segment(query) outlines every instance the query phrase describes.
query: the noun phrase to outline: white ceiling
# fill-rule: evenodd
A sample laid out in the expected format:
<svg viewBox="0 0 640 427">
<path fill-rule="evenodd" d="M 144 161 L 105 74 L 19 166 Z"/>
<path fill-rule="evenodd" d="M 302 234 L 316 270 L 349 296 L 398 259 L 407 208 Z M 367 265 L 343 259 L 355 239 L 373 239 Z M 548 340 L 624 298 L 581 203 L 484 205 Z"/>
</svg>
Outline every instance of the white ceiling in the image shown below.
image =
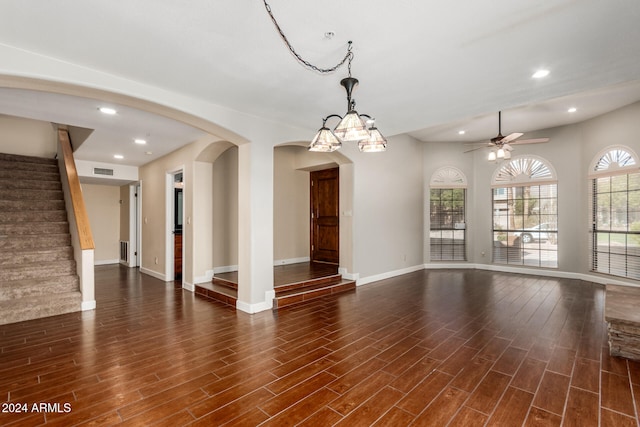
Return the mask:
<svg viewBox="0 0 640 427">
<path fill-rule="evenodd" d="M 361 81 L 354 93 L 358 111 L 376 117 L 378 128 L 387 136 L 408 133 L 423 141 L 479 141 L 497 135 L 497 110 L 503 110 L 503 133 L 528 132 L 580 121 L 640 100 L 640 1 L 619 0 L 614 3 L 597 0 L 459 0 L 455 2 L 428 0 L 399 0 L 392 2 L 326 0 L 322 2 L 270 0 L 271 8 L 291 43 L 305 59 L 324 68 L 336 64 L 344 55 L 348 41 L 353 40 L 352 75 Z M 338 82 L 348 74 L 344 67 L 326 76 L 306 69 L 296 62 L 276 31 L 261 0 L 189 0 L 143 0 L 115 2 L 1 0 L 0 44 L 164 89 L 274 121 L 286 121 L 309 131 L 309 139 L 321 124 L 321 118 L 331 113 L 344 114 L 346 107 L 345 92 Z M 12 89 L 0 89 L 0 112 L 96 129 L 76 153 L 79 159 L 114 162 L 113 154 L 124 153 L 126 164 L 141 165 L 201 136 L 203 132 L 161 117 L 119 106 L 117 117 L 96 114 L 100 101 Z M 550 70 L 550 76 L 537 81 L 530 76 L 540 67 Z M 133 138 L 147 137 L 147 147 L 133 146 Z M 0 74 L 11 69 L 11 64 L 0 64 Z M 575 114 L 566 113 L 569 106 L 579 109 Z M 336 34 L 331 40 L 323 35 L 330 31 Z"/>
</svg>

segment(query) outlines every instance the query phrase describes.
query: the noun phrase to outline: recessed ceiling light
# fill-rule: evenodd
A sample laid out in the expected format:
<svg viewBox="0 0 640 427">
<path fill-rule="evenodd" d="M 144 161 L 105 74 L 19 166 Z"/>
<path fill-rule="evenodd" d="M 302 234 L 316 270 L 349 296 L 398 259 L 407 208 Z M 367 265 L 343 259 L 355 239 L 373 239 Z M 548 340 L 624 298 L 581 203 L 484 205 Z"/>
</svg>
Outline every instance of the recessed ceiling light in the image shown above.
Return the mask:
<svg viewBox="0 0 640 427">
<path fill-rule="evenodd" d="M 124 157 L 123 155 L 117 154 L 113 156 L 115 157 L 113 158 L 118 159 L 123 159 Z"/>
<path fill-rule="evenodd" d="M 147 143 L 147 141 L 143 139 L 136 139 L 133 141 L 137 144 L 143 145 Z"/>
<path fill-rule="evenodd" d="M 577 111 L 577 108 L 573 107 L 572 107 L 567 110 L 569 113 L 573 113 Z"/>
<path fill-rule="evenodd" d="M 109 107 L 101 107 L 100 106 L 99 111 L 105 114 L 112 115 L 114 115 L 118 112 L 114 109 Z"/>
<path fill-rule="evenodd" d="M 463 135 L 467 132 L 465 130 L 461 130 L 459 131 L 458 132 L 459 135 Z"/>
<path fill-rule="evenodd" d="M 532 78 L 537 78 L 535 79 L 543 78 L 549 75 L 550 71 L 545 69 L 541 69 L 537 71 L 532 75 Z"/>
<path fill-rule="evenodd" d="M 152 152 L 150 151 L 148 151 L 144 153 L 147 155 L 152 155 Z"/>
</svg>

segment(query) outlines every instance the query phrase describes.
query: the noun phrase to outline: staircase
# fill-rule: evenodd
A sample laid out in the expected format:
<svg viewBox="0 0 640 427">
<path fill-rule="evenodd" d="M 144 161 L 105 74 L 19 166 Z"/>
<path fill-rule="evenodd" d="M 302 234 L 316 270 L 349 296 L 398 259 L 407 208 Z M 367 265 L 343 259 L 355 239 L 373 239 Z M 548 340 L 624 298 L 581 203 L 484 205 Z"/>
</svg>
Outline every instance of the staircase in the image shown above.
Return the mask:
<svg viewBox="0 0 640 427">
<path fill-rule="evenodd" d="M 74 258 L 57 161 L 52 159 L 5 154 L 0 154 L 0 325 L 77 311 L 81 311 L 81 296 Z"/>
<path fill-rule="evenodd" d="M 330 274 L 325 276 L 309 278 L 290 283 L 278 284 L 274 286 L 275 296 L 273 300 L 273 310 L 297 304 L 330 295 L 357 289 L 355 281 L 343 279 L 340 274 Z M 214 277 L 211 283 L 196 284 L 195 294 L 236 307 L 238 285 L 237 284 L 237 276 L 233 275 L 229 279 L 225 278 Z"/>
</svg>

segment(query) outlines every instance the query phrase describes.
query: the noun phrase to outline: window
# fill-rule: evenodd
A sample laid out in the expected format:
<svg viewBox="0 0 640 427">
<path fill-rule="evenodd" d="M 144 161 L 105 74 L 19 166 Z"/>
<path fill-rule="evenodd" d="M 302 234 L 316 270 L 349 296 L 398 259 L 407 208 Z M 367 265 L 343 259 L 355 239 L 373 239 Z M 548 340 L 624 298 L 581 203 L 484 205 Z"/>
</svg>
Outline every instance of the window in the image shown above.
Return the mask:
<svg viewBox="0 0 640 427">
<path fill-rule="evenodd" d="M 590 178 L 592 178 L 592 212 L 591 271 L 640 280 L 640 169 L 635 155 L 626 147 L 615 146 L 608 148 L 597 156 L 590 169 Z"/>
<path fill-rule="evenodd" d="M 555 172 L 545 160 L 532 156 L 513 158 L 495 171 L 492 181 L 493 239 L 493 262 L 497 263 L 556 268 L 558 264 L 557 249 L 558 240 L 557 217 L 557 185 Z"/>
<path fill-rule="evenodd" d="M 430 260 L 435 261 L 466 261 L 466 232 L 465 228 L 466 180 L 463 173 L 456 168 L 444 167 L 439 169 L 433 174 L 430 185 Z"/>
</svg>

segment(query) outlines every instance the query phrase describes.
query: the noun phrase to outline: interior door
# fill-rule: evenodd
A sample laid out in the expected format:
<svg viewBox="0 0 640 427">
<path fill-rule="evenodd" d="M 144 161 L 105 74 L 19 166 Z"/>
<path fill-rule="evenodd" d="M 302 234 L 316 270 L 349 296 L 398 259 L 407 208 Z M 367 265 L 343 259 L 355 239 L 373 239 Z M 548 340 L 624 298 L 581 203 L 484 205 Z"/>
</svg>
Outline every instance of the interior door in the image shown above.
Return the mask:
<svg viewBox="0 0 640 427">
<path fill-rule="evenodd" d="M 311 172 L 310 182 L 311 206 L 311 260 L 315 262 L 322 262 L 339 264 L 339 168 L 334 168 Z"/>
</svg>

